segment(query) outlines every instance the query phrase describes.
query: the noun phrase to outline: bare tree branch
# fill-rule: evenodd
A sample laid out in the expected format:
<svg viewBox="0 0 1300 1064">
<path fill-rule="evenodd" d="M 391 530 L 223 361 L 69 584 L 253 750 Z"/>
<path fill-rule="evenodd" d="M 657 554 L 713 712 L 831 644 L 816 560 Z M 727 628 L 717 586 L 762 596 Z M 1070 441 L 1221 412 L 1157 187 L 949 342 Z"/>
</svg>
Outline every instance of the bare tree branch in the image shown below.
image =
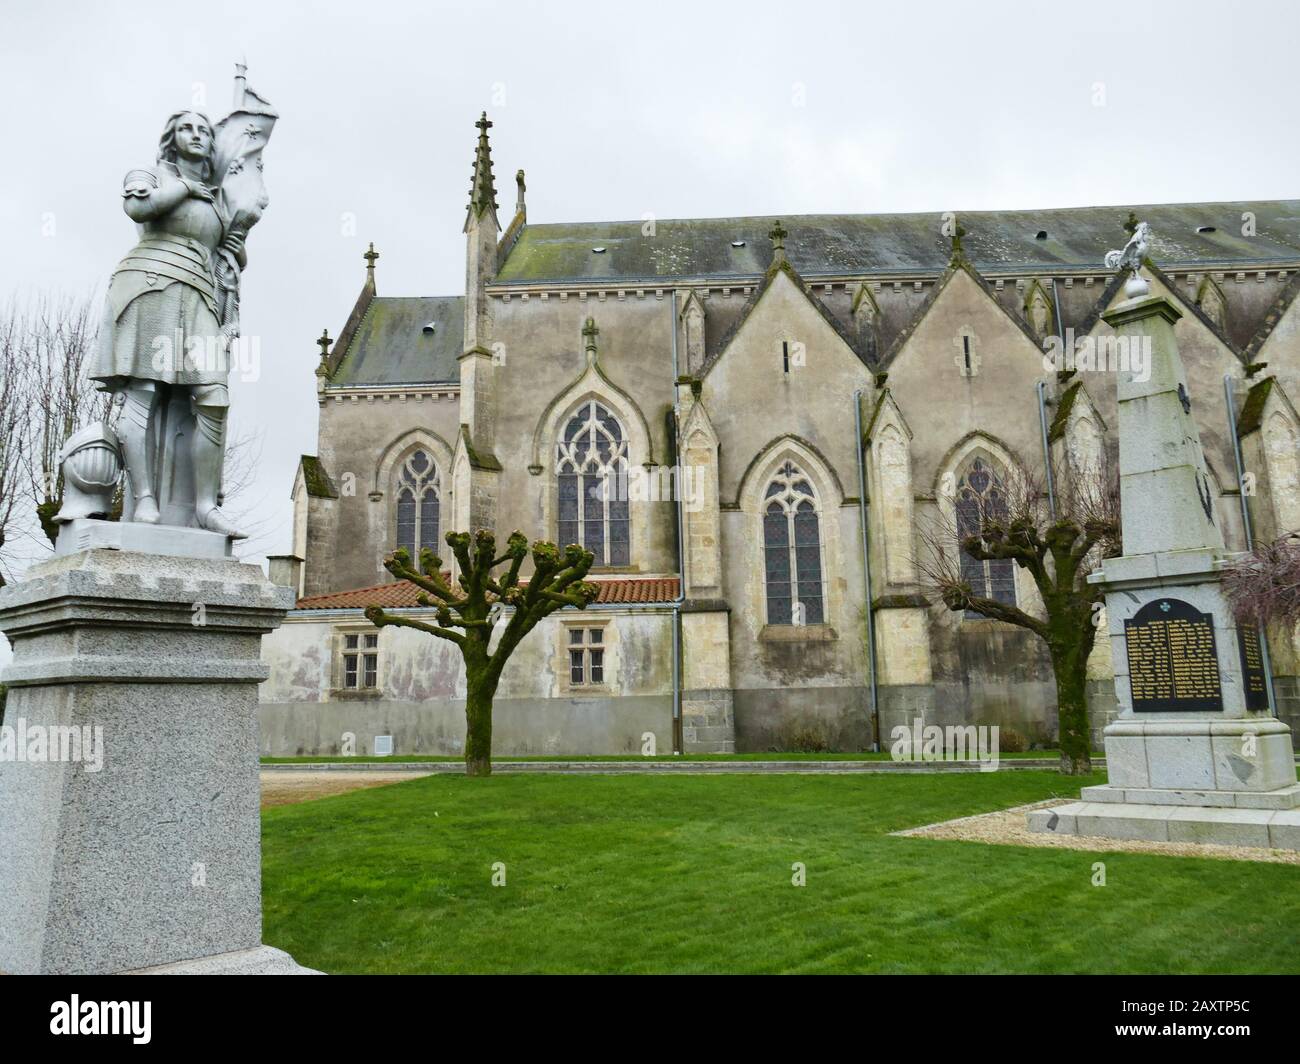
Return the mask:
<svg viewBox="0 0 1300 1064">
<path fill-rule="evenodd" d="M 1291 532 L 1236 559 L 1223 569 L 1222 588 L 1236 619 L 1240 624 L 1261 627 L 1277 624 L 1293 626 L 1300 622 L 1300 533 Z"/>
</svg>

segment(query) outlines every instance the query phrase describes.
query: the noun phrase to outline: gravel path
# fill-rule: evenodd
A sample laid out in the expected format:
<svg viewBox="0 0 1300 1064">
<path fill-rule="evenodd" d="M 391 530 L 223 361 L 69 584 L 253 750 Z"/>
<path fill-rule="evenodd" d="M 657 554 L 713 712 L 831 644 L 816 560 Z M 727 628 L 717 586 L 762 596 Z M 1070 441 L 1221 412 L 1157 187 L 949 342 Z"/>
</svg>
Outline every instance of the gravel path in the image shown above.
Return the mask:
<svg viewBox="0 0 1300 1064">
<path fill-rule="evenodd" d="M 313 771 L 290 772 L 282 771 L 270 772 L 262 771 L 260 775 L 262 792 L 261 803 L 263 808 L 311 800 L 350 792 L 357 789 L 388 785 L 393 783 L 406 781 L 430 774 L 410 771 L 387 772 L 373 771 L 344 771 L 324 773 Z"/>
<path fill-rule="evenodd" d="M 1294 864 L 1300 864 L 1300 852 L 1294 851 L 1209 844 L 1175 843 L 1082 836 L 1071 836 L 1028 832 L 1025 813 L 1031 810 L 1063 804 L 1060 798 L 1010 809 L 937 823 L 892 833 L 896 836 L 977 842 L 988 844 L 1059 848 L 1096 852 L 1154 853 L 1162 855 Z"/>
</svg>

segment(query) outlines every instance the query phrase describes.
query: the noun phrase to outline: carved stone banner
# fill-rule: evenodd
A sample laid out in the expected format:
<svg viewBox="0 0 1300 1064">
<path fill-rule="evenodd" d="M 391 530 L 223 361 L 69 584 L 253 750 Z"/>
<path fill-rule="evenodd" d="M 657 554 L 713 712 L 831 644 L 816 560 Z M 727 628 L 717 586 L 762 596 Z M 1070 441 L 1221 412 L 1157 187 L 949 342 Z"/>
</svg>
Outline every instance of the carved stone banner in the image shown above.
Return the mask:
<svg viewBox="0 0 1300 1064">
<path fill-rule="evenodd" d="M 1133 711 L 1141 712 L 1223 711 L 1222 695 L 1212 615 L 1202 613 L 1186 602 L 1171 598 L 1161 598 L 1148 603 L 1124 624 Z"/>
</svg>

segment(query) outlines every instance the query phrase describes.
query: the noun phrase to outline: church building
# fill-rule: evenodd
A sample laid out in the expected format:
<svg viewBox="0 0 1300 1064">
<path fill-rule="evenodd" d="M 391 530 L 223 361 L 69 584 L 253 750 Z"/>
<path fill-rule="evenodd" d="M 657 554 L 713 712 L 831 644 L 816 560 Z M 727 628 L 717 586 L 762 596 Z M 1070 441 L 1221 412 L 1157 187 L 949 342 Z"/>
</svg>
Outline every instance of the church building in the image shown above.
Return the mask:
<svg viewBox="0 0 1300 1064">
<path fill-rule="evenodd" d="M 950 610 L 926 594 L 917 562 L 924 528 L 994 495 L 1019 471 L 1061 482 L 1115 458 L 1116 370 L 1103 362 L 1052 366 L 1045 353 L 1113 334 L 1100 316 L 1125 297 L 1104 253 L 1124 245 L 1131 213 L 1153 227 L 1146 277 L 1182 313 L 1176 327 L 1191 406 L 1214 481 L 1211 504 L 1232 550 L 1263 541 L 1300 525 L 1300 201 L 1204 203 L 961 213 L 831 215 L 533 224 L 519 170 L 513 213 L 501 214 L 485 115 L 480 120 L 465 224 L 466 290 L 442 296 L 383 296 L 372 245 L 359 297 L 335 339 L 320 339 L 318 444 L 294 475 L 292 551 L 271 560 L 272 579 L 297 589 L 297 606 L 262 646 L 272 676 L 261 688 L 263 755 L 374 753 L 462 754 L 464 677 L 457 647 L 415 630 L 371 627 L 361 612 L 368 604 L 420 614 L 414 586 L 391 581 L 381 562 L 394 547 L 445 549 L 444 532 L 482 528 L 587 547 L 601 595 L 588 609 L 557 611 L 524 640 L 507 666 L 494 707 L 494 752 L 500 755 L 865 750 L 903 723 L 999 725 L 1034 745 L 1054 742 L 1056 693 L 1046 649 L 1031 631 Z M 977 593 L 1035 609 L 1037 590 L 1012 563 L 964 561 L 961 566 Z M 1300 725 L 1300 641 L 1293 632 L 1269 633 L 1279 716 Z M 1099 639 L 1088 669 L 1096 741 L 1115 708 L 1109 645 Z"/>
</svg>

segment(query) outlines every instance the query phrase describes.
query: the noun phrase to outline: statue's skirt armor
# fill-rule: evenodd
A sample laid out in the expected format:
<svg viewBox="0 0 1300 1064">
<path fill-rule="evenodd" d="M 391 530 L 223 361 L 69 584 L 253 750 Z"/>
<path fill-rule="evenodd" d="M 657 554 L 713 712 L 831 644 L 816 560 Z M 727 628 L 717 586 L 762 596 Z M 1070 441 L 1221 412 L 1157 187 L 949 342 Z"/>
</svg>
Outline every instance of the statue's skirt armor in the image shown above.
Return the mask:
<svg viewBox="0 0 1300 1064">
<path fill-rule="evenodd" d="M 216 287 L 212 276 L 209 250 L 194 239 L 150 233 L 119 263 L 110 281 L 96 362 L 90 376 L 115 388 L 130 378 L 185 386 L 225 384 L 228 377 L 228 358 L 216 311 Z"/>
</svg>

